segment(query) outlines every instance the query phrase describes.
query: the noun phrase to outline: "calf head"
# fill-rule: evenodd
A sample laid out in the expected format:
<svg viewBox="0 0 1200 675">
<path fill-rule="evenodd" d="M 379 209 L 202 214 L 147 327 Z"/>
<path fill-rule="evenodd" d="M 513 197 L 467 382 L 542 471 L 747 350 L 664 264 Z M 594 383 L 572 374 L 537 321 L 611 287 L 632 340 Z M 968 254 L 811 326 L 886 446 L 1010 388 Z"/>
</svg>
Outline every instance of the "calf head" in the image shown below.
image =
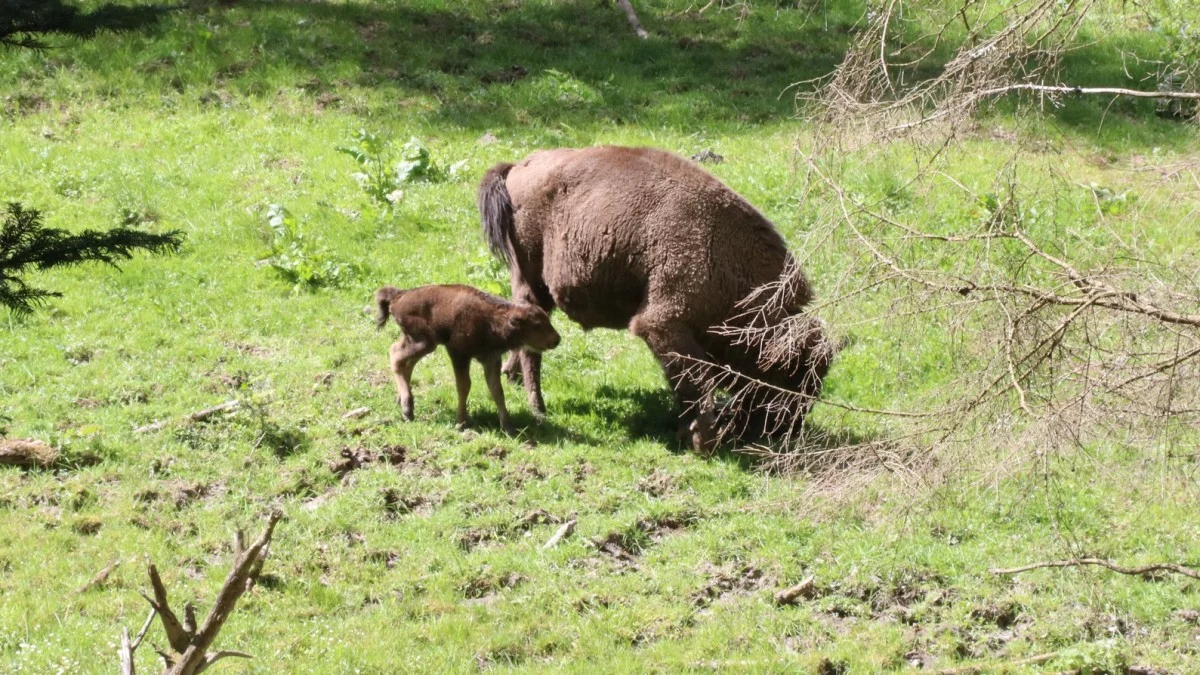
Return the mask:
<svg viewBox="0 0 1200 675">
<path fill-rule="evenodd" d="M 559 345 L 561 339 L 559 334 L 552 325 L 548 314 L 537 306 L 525 304 L 517 304 L 512 309 L 508 318 L 509 327 L 516 342 L 528 349 L 539 352 L 553 349 Z"/>
</svg>

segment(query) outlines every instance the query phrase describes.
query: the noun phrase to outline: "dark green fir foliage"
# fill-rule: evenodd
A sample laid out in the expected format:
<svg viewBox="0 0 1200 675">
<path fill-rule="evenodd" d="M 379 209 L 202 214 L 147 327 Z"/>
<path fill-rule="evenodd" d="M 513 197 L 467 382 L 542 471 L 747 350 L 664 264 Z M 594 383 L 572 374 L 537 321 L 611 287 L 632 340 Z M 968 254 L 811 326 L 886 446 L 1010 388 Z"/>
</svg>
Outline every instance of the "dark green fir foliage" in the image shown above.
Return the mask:
<svg viewBox="0 0 1200 675">
<path fill-rule="evenodd" d="M 9 203 L 0 232 L 0 304 L 19 314 L 28 314 L 48 297 L 59 297 L 60 293 L 29 286 L 21 276 L 34 269 L 43 270 L 74 265 L 90 261 L 97 261 L 116 266 L 118 261 L 130 259 L 137 249 L 156 253 L 177 251 L 182 243 L 182 234 L 177 231 L 155 234 L 127 228 L 116 228 L 106 231 L 88 230 L 75 234 L 59 229 L 45 227 L 39 211 L 23 208 L 19 203 Z"/>
</svg>

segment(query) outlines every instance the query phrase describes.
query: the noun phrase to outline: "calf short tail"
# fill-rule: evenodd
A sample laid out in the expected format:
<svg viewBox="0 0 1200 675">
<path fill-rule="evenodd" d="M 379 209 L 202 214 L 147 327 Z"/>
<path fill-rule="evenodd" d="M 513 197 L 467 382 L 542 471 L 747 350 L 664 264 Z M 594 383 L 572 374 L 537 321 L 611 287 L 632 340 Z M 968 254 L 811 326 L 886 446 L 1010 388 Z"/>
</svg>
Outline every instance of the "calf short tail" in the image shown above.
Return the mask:
<svg viewBox="0 0 1200 675">
<path fill-rule="evenodd" d="M 506 177 L 514 165 L 503 163 L 495 166 L 486 173 L 480 185 L 477 196 L 477 205 L 481 216 L 483 232 L 491 250 L 495 255 L 511 265 L 513 255 L 510 242 L 514 225 L 513 206 L 506 185 Z"/>
<path fill-rule="evenodd" d="M 403 295 L 406 291 L 390 286 L 384 286 L 377 290 L 375 294 L 375 299 L 377 308 L 375 320 L 376 320 L 377 329 L 382 329 L 385 325 L 390 314 L 390 304 Z"/>
</svg>

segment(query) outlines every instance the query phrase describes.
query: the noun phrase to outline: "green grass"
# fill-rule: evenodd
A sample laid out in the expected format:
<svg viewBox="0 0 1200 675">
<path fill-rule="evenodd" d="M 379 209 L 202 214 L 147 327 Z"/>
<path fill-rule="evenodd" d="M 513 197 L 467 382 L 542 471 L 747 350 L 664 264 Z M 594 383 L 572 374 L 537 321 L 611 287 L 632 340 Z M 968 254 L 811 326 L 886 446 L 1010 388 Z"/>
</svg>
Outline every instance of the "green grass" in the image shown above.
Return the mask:
<svg viewBox="0 0 1200 675">
<path fill-rule="evenodd" d="M 1008 581 L 986 570 L 1081 553 L 1133 562 L 1200 558 L 1194 459 L 1165 459 L 1170 447 L 1099 447 L 1013 463 L 994 475 L 965 469 L 920 490 L 884 478 L 849 496 L 810 494 L 807 476 L 768 476 L 734 455 L 703 461 L 674 445 L 671 394 L 645 346 L 623 332 L 583 332 L 559 316 L 564 345 L 546 356 L 547 424 L 535 426 L 517 388 L 507 388 L 514 420 L 536 447 L 500 435 L 479 374 L 471 402 L 477 430 L 468 437 L 453 431 L 453 376 L 444 355 L 432 355 L 416 370 L 417 421 L 400 424 L 385 358 L 395 327 L 378 334 L 363 310 L 379 284 L 504 283 L 479 234 L 473 189 L 485 168 L 544 147 L 609 143 L 654 145 L 687 155 L 708 148 L 727 158 L 711 170 L 767 213 L 793 243 L 802 240 L 813 217 L 791 148 L 806 135 L 783 88 L 835 66 L 864 7 L 859 4 L 758 3 L 742 21 L 733 10 L 696 14 L 681 0 L 636 3 L 653 39 L 633 40 L 620 12 L 599 2 L 197 2 L 138 32 L 58 44 L 46 52 L 0 51 L 0 198 L 43 210 L 48 225 L 73 229 L 131 223 L 155 231 L 179 228 L 189 237 L 180 255 L 36 276 L 35 283 L 65 293 L 32 318 L 0 317 L 0 404 L 10 435 L 50 440 L 76 466 L 53 472 L 0 471 L 0 666 L 4 672 L 111 672 L 120 630 L 144 619 L 145 557 L 156 561 L 177 604 L 195 598 L 204 612 L 227 571 L 232 528 L 256 529 L 270 507 L 285 511 L 262 581 L 228 622 L 218 646 L 254 653 L 256 661 L 222 663 L 223 672 L 471 671 L 476 669 L 662 671 L 719 667 L 750 671 L 903 671 L 918 655 L 939 667 L 1064 651 L 1052 669 L 1128 661 L 1185 673 L 1196 669 L 1197 629 L 1177 609 L 1200 609 L 1199 585 L 1180 578 L 1151 581 L 1092 570 L 1036 571 Z M 952 151 L 945 170 L 976 191 L 989 190 L 1017 131 L 1069 167 L 1071 180 L 1136 193 L 1138 209 L 1109 220 L 1167 258 L 1195 250 L 1198 232 L 1169 230 L 1198 195 L 1167 188 L 1149 168 L 1196 160 L 1197 130 L 1152 117 L 1152 105 L 1073 100 L 1027 129 L 1001 109 Z M 868 406 L 900 405 L 935 388 L 945 375 L 941 332 L 901 336 L 875 324 L 857 332 L 829 380 L 828 395 Z M 410 185 L 395 212 L 376 210 L 352 179 L 355 163 L 339 151 L 363 127 L 401 144 L 415 135 L 443 168 L 467 160 L 462 177 Z M 976 217 L 953 186 L 927 194 L 904 193 L 905 156 L 862 151 L 841 158 L 847 184 L 936 229 Z M 298 292 L 261 261 L 270 254 L 269 204 L 283 204 L 295 215 L 308 246 L 355 269 L 342 285 Z M 1097 238 L 1086 189 L 1056 203 L 1038 233 L 1082 250 Z M 1081 76 L 1112 84 L 1117 45 L 1153 52 L 1154 40 L 1127 33 L 1076 55 Z M 237 397 L 253 402 L 253 409 L 186 428 L 136 435 L 132 428 Z M 372 464 L 339 480 L 328 468 L 343 447 L 375 450 L 404 447 L 403 464 Z M 580 520 L 576 533 L 553 551 L 539 551 L 556 524 L 517 525 L 531 509 Z M 808 268 L 818 290 L 834 284 L 849 262 L 836 240 Z M 795 607 L 775 607 L 771 593 L 813 574 L 820 596 Z M 887 430 L 825 410 L 818 423 L 867 437 Z M 588 543 L 608 536 L 625 543 L 634 560 L 619 561 Z M 124 562 L 100 589 L 76 591 L 115 558 Z M 1020 169 L 1029 182 L 1048 174 L 1036 160 Z M 365 419 L 342 420 L 342 412 L 369 405 Z M 152 669 L 152 650 L 143 648 L 138 663 Z M 864 312 L 889 300 L 865 297 Z"/>
</svg>

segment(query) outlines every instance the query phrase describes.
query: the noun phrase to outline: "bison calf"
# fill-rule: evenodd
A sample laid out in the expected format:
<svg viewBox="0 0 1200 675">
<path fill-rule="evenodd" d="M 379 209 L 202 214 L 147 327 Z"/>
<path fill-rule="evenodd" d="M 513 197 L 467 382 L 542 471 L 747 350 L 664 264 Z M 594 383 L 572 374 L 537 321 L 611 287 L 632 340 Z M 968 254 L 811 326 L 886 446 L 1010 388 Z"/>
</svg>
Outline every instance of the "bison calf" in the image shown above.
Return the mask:
<svg viewBox="0 0 1200 675">
<path fill-rule="evenodd" d="M 545 311 L 533 305 L 512 303 L 465 285 L 431 285 L 405 290 L 385 286 L 376 292 L 377 325 L 381 330 L 391 315 L 402 330 L 402 338 L 390 347 L 390 365 L 396 381 L 397 398 L 406 420 L 413 420 L 413 400 L 410 381 L 416 363 L 441 345 L 447 348 L 454 370 L 458 397 L 457 422 L 460 426 L 467 423 L 467 399 L 470 388 L 469 364 L 472 358 L 482 363 L 490 394 L 496 405 L 501 426 L 510 435 L 515 433 L 506 411 L 500 373 L 502 355 L 509 350 L 524 349 L 536 353 L 555 348 L 561 340 Z"/>
</svg>

